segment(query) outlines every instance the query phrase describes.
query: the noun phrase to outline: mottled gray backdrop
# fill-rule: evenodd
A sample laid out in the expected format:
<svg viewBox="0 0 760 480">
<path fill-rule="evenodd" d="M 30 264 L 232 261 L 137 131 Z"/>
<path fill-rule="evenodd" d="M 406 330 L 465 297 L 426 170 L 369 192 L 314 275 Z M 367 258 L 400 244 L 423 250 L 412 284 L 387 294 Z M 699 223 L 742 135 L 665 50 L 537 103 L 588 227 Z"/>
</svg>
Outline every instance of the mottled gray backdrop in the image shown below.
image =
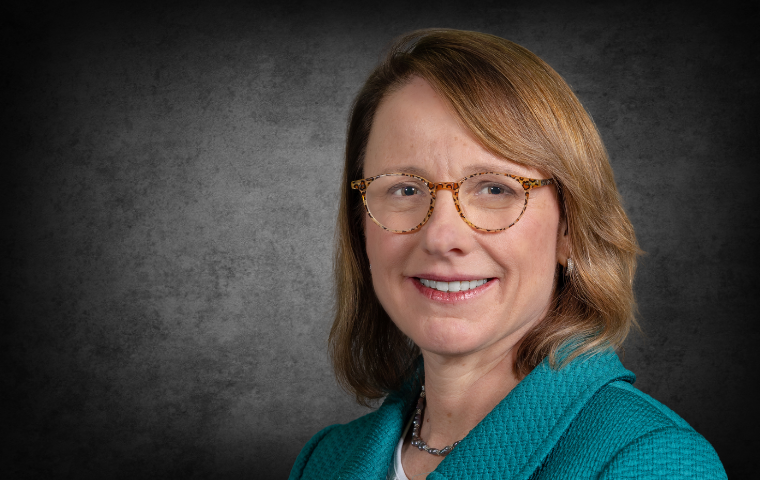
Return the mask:
<svg viewBox="0 0 760 480">
<path fill-rule="evenodd" d="M 757 363 L 758 329 L 758 81 L 757 2 L 580 2 L 504 1 L 370 3 L 339 7 L 285 2 L 183 2 L 121 5 L 111 2 L 16 3 L 2 11 L 3 175 L 2 395 L 12 402 L 2 410 L 2 471 L 18 478 L 284 478 L 302 445 L 321 427 L 366 413 L 336 386 L 325 350 L 331 319 L 331 252 L 346 119 L 352 97 L 390 39 L 419 27 L 440 26 L 486 31 L 516 41 L 538 54 L 566 78 L 595 120 L 608 147 L 624 201 L 645 252 L 636 284 L 644 333 L 630 337 L 623 362 L 638 375 L 638 386 L 679 413 L 714 445 L 731 475 L 738 479 L 758 467 Z"/>
</svg>

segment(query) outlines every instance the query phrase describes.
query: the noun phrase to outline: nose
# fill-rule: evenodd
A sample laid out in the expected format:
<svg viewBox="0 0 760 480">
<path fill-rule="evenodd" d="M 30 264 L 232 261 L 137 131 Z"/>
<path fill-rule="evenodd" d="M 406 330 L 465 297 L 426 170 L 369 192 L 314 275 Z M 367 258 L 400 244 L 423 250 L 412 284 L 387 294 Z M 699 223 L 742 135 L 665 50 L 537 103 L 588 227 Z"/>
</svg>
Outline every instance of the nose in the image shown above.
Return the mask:
<svg viewBox="0 0 760 480">
<path fill-rule="evenodd" d="M 433 255 L 465 254 L 470 251 L 473 242 L 474 230 L 465 223 L 461 217 L 453 198 L 452 184 L 438 184 L 435 205 L 432 215 L 428 221 L 422 228 L 420 232 L 422 239 L 422 247 L 429 253 Z"/>
</svg>

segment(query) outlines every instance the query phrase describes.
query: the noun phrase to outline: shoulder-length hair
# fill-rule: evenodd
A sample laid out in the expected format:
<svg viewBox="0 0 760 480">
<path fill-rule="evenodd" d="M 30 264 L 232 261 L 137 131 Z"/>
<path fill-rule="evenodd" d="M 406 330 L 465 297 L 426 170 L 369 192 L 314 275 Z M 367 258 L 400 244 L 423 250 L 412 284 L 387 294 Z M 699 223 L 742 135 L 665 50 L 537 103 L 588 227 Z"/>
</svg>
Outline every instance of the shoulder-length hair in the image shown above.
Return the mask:
<svg viewBox="0 0 760 480">
<path fill-rule="evenodd" d="M 329 339 L 329 348 L 337 379 L 362 405 L 396 390 L 413 372 L 420 349 L 395 326 L 377 299 L 372 286 L 363 230 L 366 216 L 359 193 L 351 189 L 350 182 L 363 177 L 364 156 L 373 119 L 384 98 L 405 85 L 413 76 L 425 79 L 452 107 L 462 122 L 488 150 L 511 161 L 543 171 L 556 181 L 562 214 L 567 223 L 574 269 L 565 277 L 559 264 L 554 297 L 547 316 L 532 329 L 519 344 L 514 372 L 521 378 L 547 357 L 555 369 L 577 356 L 620 346 L 634 323 L 635 306 L 632 285 L 639 250 L 632 226 L 623 209 L 606 152 L 595 125 L 565 81 L 553 69 L 527 49 L 496 36 L 474 32 L 438 29 L 414 31 L 398 40 L 368 78 L 354 102 L 349 120 L 337 228 L 334 270 L 337 298 L 336 313 Z"/>
</svg>

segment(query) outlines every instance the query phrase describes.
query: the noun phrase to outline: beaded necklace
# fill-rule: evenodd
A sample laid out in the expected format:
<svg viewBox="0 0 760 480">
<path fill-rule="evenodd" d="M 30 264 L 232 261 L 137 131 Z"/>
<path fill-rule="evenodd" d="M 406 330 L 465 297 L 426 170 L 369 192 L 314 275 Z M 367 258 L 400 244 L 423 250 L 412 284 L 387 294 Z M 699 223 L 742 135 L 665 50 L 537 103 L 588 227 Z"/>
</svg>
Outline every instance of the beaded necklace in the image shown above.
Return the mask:
<svg viewBox="0 0 760 480">
<path fill-rule="evenodd" d="M 411 445 L 416 447 L 421 450 L 433 455 L 440 456 L 447 456 L 461 441 L 457 441 L 452 444 L 441 449 L 430 448 L 419 436 L 422 418 L 422 411 L 424 410 L 425 400 L 425 388 L 423 384 L 419 400 L 418 401 L 413 420 L 413 427 Z"/>
</svg>

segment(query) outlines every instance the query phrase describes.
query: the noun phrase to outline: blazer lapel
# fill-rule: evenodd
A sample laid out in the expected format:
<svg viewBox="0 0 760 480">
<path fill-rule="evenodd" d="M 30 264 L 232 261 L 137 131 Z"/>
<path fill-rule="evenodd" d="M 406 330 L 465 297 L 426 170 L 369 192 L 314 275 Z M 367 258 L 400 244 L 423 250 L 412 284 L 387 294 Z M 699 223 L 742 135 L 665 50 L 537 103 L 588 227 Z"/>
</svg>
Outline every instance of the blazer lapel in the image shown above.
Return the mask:
<svg viewBox="0 0 760 480">
<path fill-rule="evenodd" d="M 405 384 L 400 391 L 390 394 L 379 409 L 368 415 L 368 422 L 357 435 L 361 437 L 357 439 L 348 460 L 334 478 L 341 479 L 385 479 L 397 445 L 404 427 L 404 421 L 410 414 L 414 404 L 415 392 L 419 392 L 419 381 L 414 380 Z"/>
</svg>

